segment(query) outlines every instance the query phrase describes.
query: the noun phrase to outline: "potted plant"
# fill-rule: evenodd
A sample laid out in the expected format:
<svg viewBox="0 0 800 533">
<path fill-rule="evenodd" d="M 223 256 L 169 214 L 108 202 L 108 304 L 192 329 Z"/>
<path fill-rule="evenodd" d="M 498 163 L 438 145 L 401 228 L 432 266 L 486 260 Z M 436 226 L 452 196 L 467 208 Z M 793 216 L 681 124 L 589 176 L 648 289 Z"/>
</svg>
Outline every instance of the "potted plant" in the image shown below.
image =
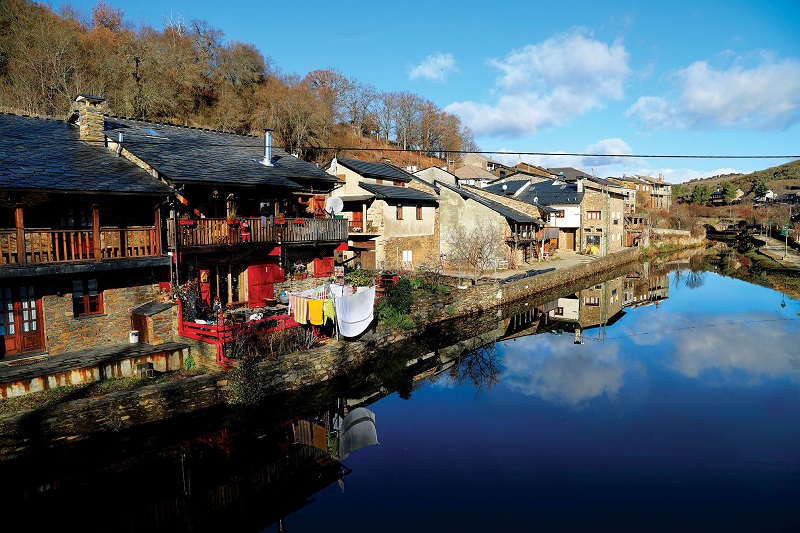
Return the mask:
<svg viewBox="0 0 800 533">
<path fill-rule="evenodd" d="M 283 225 L 286 223 L 285 216 L 283 213 L 279 213 L 275 216 L 274 223 L 274 224 L 279 225 Z"/>
<path fill-rule="evenodd" d="M 302 218 L 295 218 L 293 221 L 295 225 L 303 225 L 304 223 L 304 219 Z"/>
<path fill-rule="evenodd" d="M 237 218 L 235 214 L 233 213 L 229 213 L 226 220 L 226 224 L 230 226 L 234 227 L 238 226 L 239 223 Z"/>
<path fill-rule="evenodd" d="M 188 214 L 189 213 L 184 213 L 180 219 L 178 220 L 180 226 L 189 227 L 191 227 L 196 225 L 196 221 L 190 218 Z"/>
<path fill-rule="evenodd" d="M 297 280 L 304 279 L 307 277 L 306 265 L 300 262 L 298 262 L 293 265 L 293 279 Z"/>
</svg>

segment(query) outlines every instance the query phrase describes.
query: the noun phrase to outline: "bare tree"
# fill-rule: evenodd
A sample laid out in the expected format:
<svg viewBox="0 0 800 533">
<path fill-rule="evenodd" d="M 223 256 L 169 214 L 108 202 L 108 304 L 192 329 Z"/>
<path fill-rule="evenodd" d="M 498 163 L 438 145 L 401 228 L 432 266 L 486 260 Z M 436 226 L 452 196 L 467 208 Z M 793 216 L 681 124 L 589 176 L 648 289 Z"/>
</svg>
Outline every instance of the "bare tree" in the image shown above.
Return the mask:
<svg viewBox="0 0 800 533">
<path fill-rule="evenodd" d="M 477 218 L 472 226 L 459 225 L 449 231 L 446 237 L 450 252 L 450 259 L 467 267 L 472 275 L 473 283 L 477 282 L 478 278 L 495 264 L 496 260 L 501 258 L 503 243 L 503 230 L 498 224 L 494 224 L 485 218 Z"/>
</svg>

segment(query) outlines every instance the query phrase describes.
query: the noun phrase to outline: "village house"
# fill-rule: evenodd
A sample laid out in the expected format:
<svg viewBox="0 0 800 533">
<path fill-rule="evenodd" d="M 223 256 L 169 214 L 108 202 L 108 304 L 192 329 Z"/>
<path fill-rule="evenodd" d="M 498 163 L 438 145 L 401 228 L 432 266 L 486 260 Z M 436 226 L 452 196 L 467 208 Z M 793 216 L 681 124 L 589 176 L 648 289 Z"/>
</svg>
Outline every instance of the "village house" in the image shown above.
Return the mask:
<svg viewBox="0 0 800 533">
<path fill-rule="evenodd" d="M 503 175 L 511 172 L 512 168 L 494 159 L 478 153 L 464 153 L 459 161 L 459 166 L 462 167 L 467 166 L 479 168 L 492 173 L 495 177 L 499 177 L 503 172 Z"/>
<path fill-rule="evenodd" d="M 537 216 L 512 208 L 498 201 L 475 194 L 469 187 L 460 187 L 437 181 L 439 189 L 440 233 L 440 249 L 446 264 L 452 268 L 457 265 L 451 264 L 459 257 L 456 248 L 465 246 L 465 242 L 459 242 L 476 231 L 487 231 L 488 227 L 497 227 L 502 247 L 494 258 L 489 258 L 496 268 L 518 267 L 524 262 L 530 262 L 540 248 L 542 239 L 537 234 L 544 226 L 544 221 Z"/>
<path fill-rule="evenodd" d="M 100 146 L 102 139 L 82 140 L 79 128 L 63 121 L 0 113 L 0 312 L 0 357 L 27 361 L 109 345 L 131 344 L 132 309 L 158 299 L 160 283 L 169 283 L 170 262 L 163 237 L 163 223 L 174 190 L 135 164 Z M 163 366 L 180 365 L 184 347 L 174 344 L 170 323 L 155 331 L 150 349 L 136 353 L 150 362 L 159 357 Z M 38 390 L 71 382 L 64 375 L 13 384 L 9 390 Z M 131 375 L 134 358 L 122 362 L 107 360 L 103 371 L 106 375 Z M 102 124 L 102 115 L 92 108 L 83 121 Z M 79 372 L 79 377 L 96 376 L 101 368 L 88 365 Z M 10 394 L 4 386 L 2 396 Z"/>
<path fill-rule="evenodd" d="M 720 205 L 724 205 L 726 203 L 725 198 L 725 192 L 721 187 L 712 192 L 710 196 L 710 200 L 712 204 Z M 731 200 L 731 204 L 740 201 L 744 197 L 745 193 L 741 188 L 736 188 L 734 196 Z"/>
<path fill-rule="evenodd" d="M 327 277 L 333 273 L 333 250 L 347 246 L 347 221 L 332 218 L 324 211 L 324 201 L 337 180 L 319 169 L 271 146 L 269 131 L 264 139 L 105 116 L 102 97 L 79 95 L 66 122 L 0 114 L 0 272 L 3 313 L 0 323 L 3 357 L 56 353 L 142 341 L 145 346 L 168 346 L 189 338 L 211 344 L 211 361 L 222 362 L 222 323 L 217 321 L 215 300 L 221 309 L 250 308 L 266 309 L 275 299 L 273 284 L 283 282 L 293 266 L 305 275 Z M 177 286 L 188 304 L 178 318 L 176 335 L 172 300 Z M 182 328 L 189 323 L 207 330 L 193 335 Z M 180 345 L 180 357 L 186 356 L 185 343 Z M 228 341 L 235 337 L 233 329 L 226 332 Z"/>
<path fill-rule="evenodd" d="M 328 166 L 327 172 L 338 179 L 340 186 L 331 193 L 342 201 L 341 214 L 348 220 L 350 228 L 348 249 L 342 260 L 368 269 L 389 270 L 408 270 L 424 264 L 436 264 L 439 260 L 439 248 L 438 201 L 436 187 L 389 163 L 368 162 L 350 158 L 334 158 Z"/>
<path fill-rule="evenodd" d="M 621 195 L 612 193 L 582 177 L 571 182 L 561 179 L 546 181 L 516 180 L 512 178 L 494 184 L 484 189 L 501 197 L 514 199 L 539 207 L 547 220 L 548 226 L 559 229 L 558 249 L 588 253 L 607 253 L 624 247 L 623 231 L 624 223 L 623 212 L 624 201 Z"/>
<path fill-rule="evenodd" d="M 484 187 L 498 178 L 497 176 L 485 169 L 477 166 L 467 165 L 458 168 L 453 171 L 453 175 L 455 175 L 458 181 L 458 184 L 475 186 L 480 187 Z"/>
</svg>

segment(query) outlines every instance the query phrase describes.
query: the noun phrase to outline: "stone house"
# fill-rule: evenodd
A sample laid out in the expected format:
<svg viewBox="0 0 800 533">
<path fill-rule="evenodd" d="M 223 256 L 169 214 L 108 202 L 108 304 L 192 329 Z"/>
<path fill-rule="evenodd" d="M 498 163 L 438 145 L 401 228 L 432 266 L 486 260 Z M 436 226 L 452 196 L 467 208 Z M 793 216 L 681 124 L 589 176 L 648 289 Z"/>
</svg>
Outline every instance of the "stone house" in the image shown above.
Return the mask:
<svg viewBox="0 0 800 533">
<path fill-rule="evenodd" d="M 81 97 L 84 116 L 82 129 L 63 121 L 0 113 L 0 310 L 0 359 L 57 354 L 130 341 L 131 308 L 152 301 L 159 293 L 159 283 L 169 282 L 170 262 L 163 237 L 163 223 L 174 190 L 137 165 L 98 145 L 103 139 L 84 136 L 89 122 L 102 125 L 102 114 L 93 106 L 91 97 Z"/>
<path fill-rule="evenodd" d="M 191 280 L 197 281 L 198 303 L 208 310 L 217 297 L 222 305 L 260 307 L 274 297 L 273 285 L 298 272 L 305 276 L 327 277 L 333 273 L 334 250 L 346 242 L 346 222 L 331 218 L 324 210 L 326 196 L 335 186 L 337 180 L 316 167 L 273 146 L 269 129 L 262 138 L 106 116 L 102 132 L 109 149 L 134 162 L 177 192 L 165 222 L 164 241 L 175 259 L 172 281 L 179 285 Z"/>
<path fill-rule="evenodd" d="M 445 183 L 436 183 L 439 187 L 440 248 L 445 264 L 453 269 L 456 265 L 451 262 L 457 255 L 453 249 L 457 242 L 461 229 L 467 233 L 488 225 L 499 228 L 502 248 L 493 259 L 496 265 L 503 264 L 515 267 L 537 255 L 537 251 L 542 243 L 541 235 L 537 237 L 545 222 L 539 217 L 516 209 L 496 200 L 479 195 L 469 187 L 459 187 Z"/>
<path fill-rule="evenodd" d="M 339 198 L 343 204 L 342 214 L 349 222 L 348 251 L 344 253 L 343 262 L 353 262 L 367 269 L 392 270 L 412 269 L 424 264 L 433 265 L 439 262 L 439 213 L 437 187 L 389 163 L 368 162 L 350 158 L 334 158 L 328 166 L 327 172 L 339 179 L 339 187 L 333 191 L 332 195 Z"/>
<path fill-rule="evenodd" d="M 333 273 L 333 252 L 347 243 L 346 221 L 331 218 L 325 211 L 325 196 L 338 181 L 318 168 L 271 146 L 269 131 L 264 139 L 106 116 L 102 111 L 103 97 L 79 95 L 66 122 L 0 114 L 0 302 L 4 311 L 0 318 L 1 356 L 53 354 L 132 341 L 137 320 L 153 338 L 141 339 L 150 345 L 181 340 L 183 321 L 179 316 L 176 330 L 170 303 L 157 310 L 147 304 L 168 299 L 174 286 L 194 286 L 192 314 L 204 308 L 210 313 L 212 299 L 218 297 L 223 305 L 262 307 L 273 298 L 273 284 L 283 280 L 288 265 L 301 264 L 304 272 L 323 277 Z M 170 321 L 153 315 L 169 311 Z M 219 363 L 222 341 L 216 349 Z M 153 323 L 159 323 L 156 339 Z"/>
</svg>

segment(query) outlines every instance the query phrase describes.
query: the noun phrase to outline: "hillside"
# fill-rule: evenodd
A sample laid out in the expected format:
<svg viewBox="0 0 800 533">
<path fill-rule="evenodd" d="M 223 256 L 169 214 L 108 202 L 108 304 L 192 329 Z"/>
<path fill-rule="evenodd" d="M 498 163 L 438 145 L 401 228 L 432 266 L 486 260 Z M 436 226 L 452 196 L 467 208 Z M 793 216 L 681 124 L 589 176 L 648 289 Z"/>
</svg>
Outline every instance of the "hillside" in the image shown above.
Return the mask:
<svg viewBox="0 0 800 533">
<path fill-rule="evenodd" d="M 791 190 L 800 190 L 800 159 L 785 164 L 746 174 L 735 174 L 715 176 L 708 178 L 692 180 L 683 185 L 690 191 L 697 185 L 705 185 L 712 191 L 721 188 L 725 183 L 730 182 L 740 188 L 748 195 L 752 192 L 753 188 L 762 180 L 766 183 L 767 187 L 778 195 L 785 193 Z"/>
</svg>

